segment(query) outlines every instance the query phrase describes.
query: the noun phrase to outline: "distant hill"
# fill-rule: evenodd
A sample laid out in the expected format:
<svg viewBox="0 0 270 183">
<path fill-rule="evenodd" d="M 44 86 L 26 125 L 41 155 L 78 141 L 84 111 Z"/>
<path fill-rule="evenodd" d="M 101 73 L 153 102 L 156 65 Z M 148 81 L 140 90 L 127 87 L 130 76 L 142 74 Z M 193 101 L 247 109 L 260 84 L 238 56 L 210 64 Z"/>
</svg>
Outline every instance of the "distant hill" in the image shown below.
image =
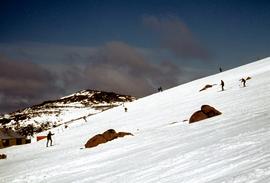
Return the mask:
<svg viewBox="0 0 270 183">
<path fill-rule="evenodd" d="M 128 102 L 132 102 L 136 98 L 128 95 L 123 95 L 110 92 L 91 90 L 83 90 L 67 96 L 63 97 L 59 99 L 55 100 L 46 101 L 40 104 L 1 116 L 0 117 L 0 125 L 12 128 L 19 132 L 24 134 L 26 130 L 31 132 L 39 132 L 64 124 L 68 124 L 76 120 L 84 119 L 88 116 L 92 115 L 122 104 Z M 29 129 L 30 125 L 32 127 Z"/>
</svg>

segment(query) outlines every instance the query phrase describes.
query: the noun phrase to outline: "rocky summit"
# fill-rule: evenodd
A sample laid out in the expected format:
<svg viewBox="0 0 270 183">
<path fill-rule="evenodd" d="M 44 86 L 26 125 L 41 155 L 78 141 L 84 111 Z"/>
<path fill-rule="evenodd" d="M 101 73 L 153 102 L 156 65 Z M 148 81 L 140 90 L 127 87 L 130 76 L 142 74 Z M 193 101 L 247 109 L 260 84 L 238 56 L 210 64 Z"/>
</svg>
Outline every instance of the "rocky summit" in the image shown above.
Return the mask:
<svg viewBox="0 0 270 183">
<path fill-rule="evenodd" d="M 59 99 L 46 101 L 40 104 L 14 112 L 0 116 L 0 127 L 4 126 L 13 129 L 23 135 L 31 135 L 34 133 L 40 132 L 63 124 L 67 125 L 72 122 L 78 120 L 85 120 L 89 116 L 96 114 L 119 105 L 124 105 L 124 103 L 133 101 L 137 98 L 127 95 L 117 94 L 118 93 L 93 90 L 83 90 L 73 94 L 63 97 Z"/>
</svg>

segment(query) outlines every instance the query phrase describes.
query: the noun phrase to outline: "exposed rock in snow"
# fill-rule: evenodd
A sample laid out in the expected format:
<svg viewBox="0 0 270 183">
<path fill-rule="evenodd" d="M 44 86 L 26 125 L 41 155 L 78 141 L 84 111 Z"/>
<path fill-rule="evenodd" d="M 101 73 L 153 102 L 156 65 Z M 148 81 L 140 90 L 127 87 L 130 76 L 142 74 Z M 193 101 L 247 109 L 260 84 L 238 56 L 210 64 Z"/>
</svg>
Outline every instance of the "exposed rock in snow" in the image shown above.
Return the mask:
<svg viewBox="0 0 270 183">
<path fill-rule="evenodd" d="M 0 159 L 6 159 L 7 157 L 7 155 L 5 154 L 0 154 Z"/>
<path fill-rule="evenodd" d="M 85 145 L 85 148 L 91 148 L 99 145 L 100 144 L 105 143 L 109 141 L 113 140 L 117 138 L 126 136 L 127 135 L 132 135 L 133 137 L 133 134 L 126 132 L 119 132 L 117 133 L 114 129 L 110 129 L 106 131 L 102 134 L 98 134 L 93 137 L 89 139 Z"/>
<path fill-rule="evenodd" d="M 200 111 L 197 111 L 193 114 L 192 115 L 189 120 L 189 123 L 193 123 L 199 121 L 209 118 L 222 114 L 221 112 L 215 109 L 215 108 L 208 105 L 202 105 Z"/>
<path fill-rule="evenodd" d="M 201 89 L 199 90 L 200 92 L 212 87 L 216 85 L 217 84 L 210 85 L 212 84 L 208 84 L 206 85 Z"/>
</svg>

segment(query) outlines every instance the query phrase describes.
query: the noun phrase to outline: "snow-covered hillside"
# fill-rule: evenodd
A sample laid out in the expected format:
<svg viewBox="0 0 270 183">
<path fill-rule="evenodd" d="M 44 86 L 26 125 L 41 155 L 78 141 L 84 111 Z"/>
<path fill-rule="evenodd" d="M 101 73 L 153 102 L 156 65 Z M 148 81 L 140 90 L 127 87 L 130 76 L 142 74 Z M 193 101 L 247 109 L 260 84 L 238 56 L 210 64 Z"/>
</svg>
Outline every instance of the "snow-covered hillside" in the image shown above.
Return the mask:
<svg viewBox="0 0 270 183">
<path fill-rule="evenodd" d="M 0 126 L 5 125 L 6 127 L 10 127 L 17 131 L 23 135 L 29 135 L 28 132 L 31 131 L 36 132 L 40 132 L 44 130 L 64 124 L 68 124 L 79 120 L 84 121 L 88 117 L 97 113 L 102 112 L 113 107 L 121 105 L 127 102 L 131 102 L 136 99 L 128 95 L 123 95 L 110 92 L 91 90 L 83 90 L 56 100 L 46 101 L 38 105 L 31 107 L 15 112 L 1 116 L 0 117 Z M 30 126 L 34 130 L 29 130 L 29 125 Z"/>
<path fill-rule="evenodd" d="M 124 182 L 133 183 L 141 182 L 146 183 L 168 182 L 172 183 L 235 182 L 239 183 L 254 182 L 270 182 L 270 76 L 270 57 L 241 67 L 204 78 L 143 98 L 127 104 L 128 112 L 124 112 L 122 105 L 90 117 L 87 122 L 77 124 L 63 131 L 56 130 L 53 138 L 55 145 L 46 149 L 45 145 L 46 141 L 40 141 L 35 143 L 7 148 L 0 151 L 9 157 L 5 160 L 0 160 L 0 182 L 88 182 L 120 183 Z M 117 139 L 90 149 L 82 148 L 89 138 L 110 128 L 120 131 L 132 132 L 135 136 L 129 136 Z M 204 104 L 208 104 L 221 111 L 222 115 L 191 124 L 185 121 Z M 247 87 L 241 87 L 239 79 L 248 76 L 252 78 L 246 82 Z M 204 91 L 198 91 L 207 84 L 219 84 Z M 221 78 L 225 83 L 225 91 L 222 91 L 219 85 Z"/>
</svg>

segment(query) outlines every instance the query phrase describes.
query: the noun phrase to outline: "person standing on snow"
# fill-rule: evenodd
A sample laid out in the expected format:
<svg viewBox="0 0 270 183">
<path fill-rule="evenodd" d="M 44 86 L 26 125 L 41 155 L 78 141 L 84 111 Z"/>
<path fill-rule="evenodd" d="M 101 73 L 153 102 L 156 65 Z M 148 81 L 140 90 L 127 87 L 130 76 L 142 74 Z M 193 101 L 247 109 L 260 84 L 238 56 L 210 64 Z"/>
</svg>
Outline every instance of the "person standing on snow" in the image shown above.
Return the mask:
<svg viewBox="0 0 270 183">
<path fill-rule="evenodd" d="M 50 140 L 50 146 L 52 146 L 52 135 L 55 135 L 51 133 L 51 131 L 49 131 L 49 133 L 47 135 L 47 142 L 46 146 L 47 148 Z"/>
<path fill-rule="evenodd" d="M 222 91 L 224 91 L 224 82 L 225 81 L 221 80 L 221 84 L 220 84 L 222 88 Z"/>
<path fill-rule="evenodd" d="M 161 86 L 158 88 L 158 92 L 162 92 L 163 90 Z"/>
<path fill-rule="evenodd" d="M 219 71 L 222 72 L 222 68 L 220 67 L 219 66 Z"/>
</svg>

